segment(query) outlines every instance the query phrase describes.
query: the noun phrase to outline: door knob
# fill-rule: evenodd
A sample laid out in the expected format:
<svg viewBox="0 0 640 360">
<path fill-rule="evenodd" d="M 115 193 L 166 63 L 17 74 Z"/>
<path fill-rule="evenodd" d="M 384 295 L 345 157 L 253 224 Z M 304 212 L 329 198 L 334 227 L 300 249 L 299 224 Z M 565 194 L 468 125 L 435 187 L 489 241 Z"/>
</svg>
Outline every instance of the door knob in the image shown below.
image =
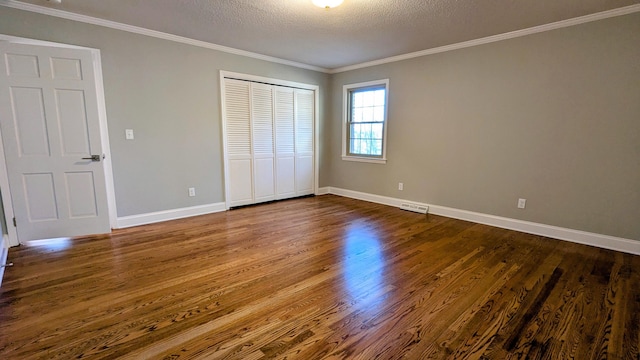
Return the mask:
<svg viewBox="0 0 640 360">
<path fill-rule="evenodd" d="M 99 162 L 100 160 L 100 155 L 91 155 L 91 157 L 85 157 L 81 159 L 86 160 L 90 160 L 95 162 Z"/>
</svg>

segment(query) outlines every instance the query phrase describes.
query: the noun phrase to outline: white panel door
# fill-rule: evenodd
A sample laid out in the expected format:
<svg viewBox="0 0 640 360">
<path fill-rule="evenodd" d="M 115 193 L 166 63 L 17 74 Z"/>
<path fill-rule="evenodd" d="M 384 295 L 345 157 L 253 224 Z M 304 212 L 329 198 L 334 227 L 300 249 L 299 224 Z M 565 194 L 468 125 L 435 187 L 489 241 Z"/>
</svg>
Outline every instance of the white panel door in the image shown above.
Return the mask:
<svg viewBox="0 0 640 360">
<path fill-rule="evenodd" d="M 297 89 L 294 91 L 295 103 L 295 177 L 296 195 L 299 196 L 313 194 L 315 189 L 314 158 L 314 116 L 315 112 L 314 101 L 314 91 Z"/>
<path fill-rule="evenodd" d="M 252 136 L 254 167 L 254 199 L 255 203 L 269 201 L 275 199 L 275 175 L 274 138 L 273 115 L 273 93 L 272 86 L 258 83 L 251 83 L 251 112 Z"/>
<path fill-rule="evenodd" d="M 294 89 L 285 87 L 276 86 L 274 94 L 275 98 L 274 102 L 275 106 L 274 112 L 275 134 L 276 143 L 275 147 L 276 157 L 276 198 L 281 199 L 290 198 L 295 196 L 295 142 L 294 115 Z"/>
<path fill-rule="evenodd" d="M 239 206 L 253 203 L 253 170 L 251 117 L 250 82 L 229 79 L 225 79 L 224 93 L 225 133 L 228 167 L 228 207 Z"/>
<path fill-rule="evenodd" d="M 3 42 L 0 46 L 0 125 L 19 241 L 110 232 L 98 113 L 96 87 L 91 53 L 87 50 L 67 49 L 9 43 Z M 92 155 L 96 155 L 95 162 L 90 159 Z"/>
</svg>

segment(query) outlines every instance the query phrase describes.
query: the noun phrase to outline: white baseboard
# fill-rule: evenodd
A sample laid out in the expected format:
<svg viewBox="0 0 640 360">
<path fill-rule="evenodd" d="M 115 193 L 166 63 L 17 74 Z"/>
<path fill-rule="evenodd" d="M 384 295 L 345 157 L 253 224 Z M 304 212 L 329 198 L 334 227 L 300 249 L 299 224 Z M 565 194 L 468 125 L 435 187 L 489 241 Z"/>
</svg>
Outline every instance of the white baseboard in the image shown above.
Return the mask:
<svg viewBox="0 0 640 360">
<path fill-rule="evenodd" d="M 317 189 L 316 195 L 325 195 L 330 193 L 330 188 L 328 187 L 321 187 Z"/>
<path fill-rule="evenodd" d="M 7 264 L 8 252 L 8 235 L 4 234 L 1 239 L 0 242 L 0 265 L 5 265 Z M 3 266 L 4 267 L 0 267 L 0 286 L 1 288 L 4 272 L 6 268 Z"/>
<path fill-rule="evenodd" d="M 473 222 L 552 238 L 633 254 L 640 255 L 640 241 L 587 232 L 543 224 L 509 218 L 440 206 L 431 204 L 426 204 L 404 199 L 400 199 L 355 191 L 332 187 L 327 187 L 327 193 L 372 202 L 397 207 L 403 202 L 410 202 L 418 205 L 429 206 L 429 213 Z"/>
<path fill-rule="evenodd" d="M 124 228 L 160 222 L 178 219 L 195 216 L 225 211 L 227 210 L 224 202 L 218 203 L 182 208 L 162 211 L 135 215 L 120 217 L 117 218 L 117 228 Z"/>
</svg>

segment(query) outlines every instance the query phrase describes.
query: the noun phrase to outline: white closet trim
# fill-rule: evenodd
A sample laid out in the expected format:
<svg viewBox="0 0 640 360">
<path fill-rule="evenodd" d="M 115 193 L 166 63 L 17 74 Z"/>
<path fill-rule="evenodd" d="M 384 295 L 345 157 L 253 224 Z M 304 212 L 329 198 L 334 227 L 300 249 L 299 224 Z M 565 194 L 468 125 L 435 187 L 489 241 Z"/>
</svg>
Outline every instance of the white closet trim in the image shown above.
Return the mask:
<svg viewBox="0 0 640 360">
<path fill-rule="evenodd" d="M 240 73 L 232 72 L 221 70 L 220 73 L 221 85 L 223 85 L 222 80 L 226 78 L 230 79 L 234 79 L 268 84 L 310 90 L 316 91 L 316 97 L 319 86 L 291 81 L 272 78 Z"/>
</svg>

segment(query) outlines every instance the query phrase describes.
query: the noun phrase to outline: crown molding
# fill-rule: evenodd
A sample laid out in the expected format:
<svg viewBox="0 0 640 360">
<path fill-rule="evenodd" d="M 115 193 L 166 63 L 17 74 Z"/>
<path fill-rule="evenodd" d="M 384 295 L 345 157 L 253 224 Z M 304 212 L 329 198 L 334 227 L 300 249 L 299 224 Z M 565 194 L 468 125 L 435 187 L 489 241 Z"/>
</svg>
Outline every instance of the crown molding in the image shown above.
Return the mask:
<svg viewBox="0 0 640 360">
<path fill-rule="evenodd" d="M 46 7 L 22 2 L 15 0 L 0 0 L 0 6 L 8 7 L 90 24 L 158 38 L 223 52 L 295 67 L 329 74 L 333 74 L 395 62 L 455 50 L 501 41 L 572 26 L 619 16 L 640 12 L 640 4 L 637 4 L 574 18 L 529 28 L 458 43 L 443 46 L 361 63 L 347 66 L 330 69 L 279 58 L 220 45 L 130 25 Z"/>
<path fill-rule="evenodd" d="M 0 6 L 8 7 L 75 21 L 143 35 L 209 49 L 266 61 L 295 67 L 325 73 L 329 73 L 329 69 L 270 56 L 247 51 L 211 43 L 171 34 L 117 22 L 46 7 L 22 2 L 14 0 L 0 0 Z"/>
<path fill-rule="evenodd" d="M 419 51 L 372 61 L 331 69 L 329 73 L 334 74 L 363 68 L 395 62 L 429 55 L 476 46 L 529 35 L 572 26 L 619 16 L 640 12 L 640 4 L 637 4 L 628 6 L 574 18 L 529 28 L 463 42 Z"/>
</svg>

